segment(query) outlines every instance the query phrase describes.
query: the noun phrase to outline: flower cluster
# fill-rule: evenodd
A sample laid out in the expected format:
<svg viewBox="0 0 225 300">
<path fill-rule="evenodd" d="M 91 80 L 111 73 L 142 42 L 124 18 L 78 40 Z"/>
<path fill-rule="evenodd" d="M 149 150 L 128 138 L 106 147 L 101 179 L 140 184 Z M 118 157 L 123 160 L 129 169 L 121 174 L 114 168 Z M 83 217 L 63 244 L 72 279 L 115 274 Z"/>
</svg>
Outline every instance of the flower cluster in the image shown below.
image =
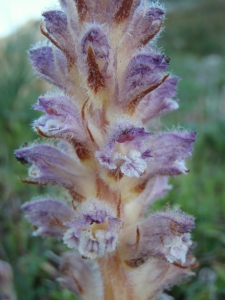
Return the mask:
<svg viewBox="0 0 225 300">
<path fill-rule="evenodd" d="M 62 239 L 67 246 L 74 249 L 74 254 L 64 254 L 62 258 L 62 284 L 85 299 L 127 299 L 131 300 L 164 299 L 162 291 L 184 277 L 190 275 L 194 259 L 191 253 L 193 246 L 190 233 L 194 226 L 194 218 L 179 210 L 167 208 L 163 211 L 146 215 L 148 207 L 169 190 L 168 177 L 188 173 L 184 160 L 191 155 L 196 133 L 177 130 L 169 132 L 157 132 L 152 125 L 155 118 L 178 108 L 177 102 L 173 99 L 176 94 L 176 86 L 179 79 L 168 72 L 169 58 L 157 50 L 155 43 L 162 27 L 165 13 L 163 6 L 143 0 L 61 0 L 59 9 L 51 10 L 44 13 L 40 29 L 50 42 L 33 48 L 29 52 L 31 63 L 38 76 L 54 86 L 52 91 L 40 97 L 33 108 L 43 112 L 43 116 L 33 122 L 33 129 L 44 139 L 15 151 L 16 158 L 21 162 L 30 164 L 29 177 L 23 181 L 27 183 L 61 186 L 69 194 L 67 203 L 47 197 L 26 203 L 22 206 L 27 218 L 34 226 L 36 235 L 57 237 Z"/>
</svg>

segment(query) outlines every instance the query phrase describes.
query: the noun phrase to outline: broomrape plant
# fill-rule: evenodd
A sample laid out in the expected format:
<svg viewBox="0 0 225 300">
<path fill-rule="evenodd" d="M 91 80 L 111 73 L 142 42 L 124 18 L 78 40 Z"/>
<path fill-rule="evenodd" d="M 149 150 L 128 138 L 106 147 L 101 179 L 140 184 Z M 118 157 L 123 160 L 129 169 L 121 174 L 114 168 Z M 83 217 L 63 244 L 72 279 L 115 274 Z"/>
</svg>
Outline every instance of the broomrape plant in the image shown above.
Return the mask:
<svg viewBox="0 0 225 300">
<path fill-rule="evenodd" d="M 170 299 L 163 290 L 192 274 L 191 269 L 196 262 L 191 253 L 193 246 L 190 233 L 194 226 L 194 218 L 177 209 L 167 208 L 160 212 L 147 214 L 149 206 L 169 190 L 168 177 L 188 173 L 184 160 L 191 155 L 196 133 L 178 130 L 167 132 L 159 132 L 153 122 L 160 116 L 178 108 L 178 103 L 174 100 L 178 78 L 168 73 L 169 58 L 157 50 L 155 42 L 162 28 L 165 12 L 163 5 L 142 0 L 60 0 L 60 9 L 46 11 L 39 29 L 51 42 L 32 48 L 29 53 L 32 66 L 39 77 L 55 86 L 54 90 L 39 98 L 33 108 L 45 114 L 33 122 L 33 129 L 43 137 L 43 141 L 34 143 L 15 151 L 16 158 L 23 163 L 30 163 L 29 178 L 21 181 L 28 183 L 60 186 L 68 193 L 67 202 L 46 197 L 26 203 L 22 206 L 27 218 L 35 227 L 34 235 L 49 236 L 60 238 L 74 252 L 63 254 L 61 260 L 62 284 L 83 299 L 127 300 Z"/>
</svg>

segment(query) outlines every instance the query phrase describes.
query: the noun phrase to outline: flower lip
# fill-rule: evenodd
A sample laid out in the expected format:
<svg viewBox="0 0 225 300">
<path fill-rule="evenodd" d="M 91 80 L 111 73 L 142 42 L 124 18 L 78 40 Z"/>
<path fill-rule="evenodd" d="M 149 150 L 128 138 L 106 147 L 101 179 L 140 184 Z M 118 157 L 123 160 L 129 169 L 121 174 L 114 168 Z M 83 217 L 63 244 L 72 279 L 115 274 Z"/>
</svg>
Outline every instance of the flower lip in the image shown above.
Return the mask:
<svg viewBox="0 0 225 300">
<path fill-rule="evenodd" d="M 133 127 L 135 126 L 130 127 L 124 124 L 120 124 L 115 130 L 112 135 L 111 139 L 106 145 L 104 151 L 96 151 L 96 158 L 99 160 L 100 164 L 111 170 L 112 169 L 120 168 L 122 173 L 129 177 L 140 177 L 145 171 L 147 166 L 146 161 L 152 157 L 151 150 L 149 147 L 148 138 L 152 135 L 148 132 L 146 132 L 144 128 Z"/>
<path fill-rule="evenodd" d="M 93 258 L 101 257 L 107 252 L 111 252 L 115 250 L 117 242 L 118 236 L 118 232 L 120 225 L 120 220 L 114 216 L 116 214 L 108 206 L 96 199 L 89 199 L 87 201 L 89 205 L 86 203 L 78 208 L 78 214 L 74 218 L 68 225 L 70 229 L 65 232 L 64 237 L 64 241 L 69 248 L 77 247 L 82 256 Z"/>
<path fill-rule="evenodd" d="M 116 141 L 120 143 L 122 143 L 132 141 L 136 138 L 137 139 L 141 139 L 150 135 L 150 133 L 146 132 L 144 128 L 140 128 L 132 127 L 132 128 L 124 130 L 125 131 L 120 132 L 118 137 L 115 138 Z"/>
</svg>

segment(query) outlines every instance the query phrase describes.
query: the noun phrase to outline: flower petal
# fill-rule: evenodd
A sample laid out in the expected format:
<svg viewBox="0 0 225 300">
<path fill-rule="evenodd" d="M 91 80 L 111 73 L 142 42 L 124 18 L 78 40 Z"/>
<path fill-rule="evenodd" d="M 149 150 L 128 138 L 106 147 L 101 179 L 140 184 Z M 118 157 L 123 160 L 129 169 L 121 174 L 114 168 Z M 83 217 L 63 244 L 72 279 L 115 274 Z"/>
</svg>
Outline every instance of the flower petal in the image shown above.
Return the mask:
<svg viewBox="0 0 225 300">
<path fill-rule="evenodd" d="M 22 209 L 26 214 L 26 218 L 32 223 L 35 228 L 39 228 L 33 233 L 36 236 L 41 235 L 43 236 L 62 237 L 64 233 L 68 228 L 64 223 L 70 221 L 74 214 L 72 209 L 71 209 L 61 202 L 47 198 L 39 200 L 30 202 L 23 204 Z"/>
<path fill-rule="evenodd" d="M 147 95 L 145 97 L 141 102 L 137 109 L 136 113 L 138 117 L 140 117 L 144 123 L 145 123 L 151 119 L 158 116 L 169 113 L 169 112 L 178 108 L 179 107 L 177 102 L 171 99 L 171 98 L 175 97 L 176 93 L 176 86 L 179 79 L 178 77 L 168 77 L 160 86 L 153 91 Z"/>
<path fill-rule="evenodd" d="M 64 234 L 64 242 L 68 247 L 73 248 L 78 248 L 80 254 L 86 257 L 94 259 L 94 258 L 101 257 L 107 252 L 111 252 L 115 250 L 117 242 L 119 225 L 120 221 L 116 217 L 116 213 L 109 207 L 105 203 L 95 199 L 88 199 L 83 203 L 81 204 L 73 221 L 69 223 L 70 229 Z"/>
<path fill-rule="evenodd" d="M 172 132 L 170 133 L 164 133 L 153 138 L 152 143 L 152 154 L 153 160 L 148 160 L 148 173 L 150 176 L 159 175 L 176 175 L 188 172 L 186 168 L 183 160 L 190 156 L 192 151 L 193 146 L 196 136 L 196 132 Z"/>
<path fill-rule="evenodd" d="M 23 159 L 32 164 L 29 170 L 29 177 L 31 181 L 35 183 L 46 184 L 59 185 L 69 189 L 73 189 L 78 181 L 78 179 L 82 181 L 81 177 L 82 168 L 76 160 L 65 154 L 59 150 L 51 146 L 44 144 L 40 144 L 38 145 L 34 145 L 29 147 L 25 147 L 15 151 L 15 154 L 18 159 Z"/>
<path fill-rule="evenodd" d="M 95 299 L 102 300 L 104 299 L 103 294 L 103 287 L 101 275 L 97 264 L 92 261 L 88 263 L 76 255 L 71 253 L 64 253 L 61 258 L 61 263 L 60 270 L 61 268 L 62 277 L 58 279 L 62 285 L 77 295 L 82 297 L 82 299 Z"/>
<path fill-rule="evenodd" d="M 33 108 L 36 110 L 42 111 L 46 113 L 46 115 L 41 117 L 33 123 L 33 127 L 37 130 L 41 131 L 46 136 L 53 137 L 80 140 L 78 141 L 83 142 L 87 140 L 87 133 L 83 125 L 80 113 L 76 106 L 72 102 L 69 97 L 63 96 L 49 96 L 47 95 L 39 97 L 37 104 L 35 104 Z"/>
<path fill-rule="evenodd" d="M 130 24 L 129 23 L 130 28 L 129 32 L 132 38 L 134 44 L 139 47 L 146 44 L 155 37 L 156 34 L 160 31 L 162 24 L 164 15 L 164 11 L 160 8 L 156 6 L 152 6 L 146 8 L 147 3 L 143 4 L 138 7 L 135 12 L 132 20 Z"/>
<path fill-rule="evenodd" d="M 34 69 L 40 77 L 42 79 L 61 88 L 63 88 L 63 83 L 59 73 L 59 70 L 56 65 L 52 47 L 44 46 L 46 47 L 36 48 L 29 50 L 29 54 L 32 65 Z M 62 72 L 65 74 L 67 73 L 66 65 L 67 65 L 66 59 L 63 54 L 60 50 L 56 50 L 55 52 L 56 58 L 60 67 Z"/>
<path fill-rule="evenodd" d="M 141 153 L 138 151 L 134 150 L 130 150 L 128 153 L 126 158 L 127 158 L 125 162 L 120 168 L 123 174 L 124 174 L 129 177 L 137 177 L 139 178 L 145 171 L 147 167 L 147 163 L 145 161 L 141 156 Z"/>
<path fill-rule="evenodd" d="M 110 46 L 109 46 L 106 35 L 103 33 L 99 27 L 96 26 L 92 28 L 86 33 L 81 42 L 81 46 L 84 53 L 87 53 L 89 45 L 91 46 L 94 52 L 96 58 L 102 58 L 107 59 L 109 55 Z"/>
<path fill-rule="evenodd" d="M 160 72 L 165 72 L 168 66 L 168 62 L 165 60 L 165 56 L 160 54 L 153 53 L 149 54 L 140 54 L 134 57 L 130 62 L 123 76 L 123 81 L 121 85 L 121 89 L 122 93 L 120 101 L 121 101 L 125 104 L 138 97 L 141 95 L 141 98 L 161 84 L 162 76 Z"/>
<path fill-rule="evenodd" d="M 142 257 L 148 257 L 153 256 L 165 258 L 171 263 L 180 261 L 183 266 L 186 261 L 186 256 L 192 243 L 189 232 L 194 228 L 194 218 L 178 211 L 172 211 L 170 212 L 163 212 L 155 213 L 136 225 L 136 229 L 134 225 L 129 228 L 130 232 L 125 230 L 125 234 L 127 238 L 127 256 L 130 252 L 130 259 L 133 261 Z M 132 236 L 132 230 L 133 232 L 133 241 L 128 241 Z"/>
<path fill-rule="evenodd" d="M 116 125 L 115 127 L 111 129 L 111 133 L 109 133 L 110 138 L 102 151 L 97 151 L 95 155 L 101 164 L 111 170 L 113 169 L 120 168 L 123 174 L 127 175 L 129 177 L 139 177 L 145 170 L 147 166 L 146 161 L 147 160 L 152 157 L 150 148 L 149 150 L 147 140 L 151 135 L 150 133 L 146 132 L 144 128 L 135 127 L 131 124 L 125 122 Z M 115 148 L 118 151 L 114 152 Z"/>
<path fill-rule="evenodd" d="M 45 12 L 41 15 L 45 18 L 45 22 L 47 31 L 55 37 L 57 38 L 57 37 L 62 39 L 62 44 L 64 44 L 69 41 L 68 40 L 69 32 L 67 28 L 67 17 L 65 13 L 59 10 L 53 10 Z"/>
<path fill-rule="evenodd" d="M 190 267 L 184 268 L 177 266 L 161 259 L 154 258 L 149 260 L 144 264 L 137 267 L 133 267 L 130 276 L 131 280 L 135 286 L 133 297 L 133 299 L 153 299 L 158 300 L 157 296 L 162 290 L 167 289 L 176 284 L 181 283 L 181 281 L 187 279 L 186 278 L 195 274 L 190 271 Z M 159 300 L 166 299 L 170 299 L 166 298 L 159 298 Z"/>
</svg>

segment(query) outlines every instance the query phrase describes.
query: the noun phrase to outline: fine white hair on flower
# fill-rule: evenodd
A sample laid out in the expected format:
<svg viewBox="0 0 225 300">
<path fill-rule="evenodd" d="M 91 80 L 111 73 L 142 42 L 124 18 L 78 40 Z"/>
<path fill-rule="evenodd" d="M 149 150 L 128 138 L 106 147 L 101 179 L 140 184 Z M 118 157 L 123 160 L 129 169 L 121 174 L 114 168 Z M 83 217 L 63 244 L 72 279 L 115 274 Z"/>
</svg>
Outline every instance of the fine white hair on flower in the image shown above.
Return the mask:
<svg viewBox="0 0 225 300">
<path fill-rule="evenodd" d="M 162 31 L 166 8 L 158 2 L 143 0 L 59 0 L 58 5 L 43 12 L 39 31 L 46 37 L 46 41 L 31 48 L 29 52 L 30 61 L 34 71 L 40 79 L 50 83 L 52 87 L 51 92 L 39 97 L 33 108 L 44 114 L 32 123 L 33 130 L 43 138 L 16 150 L 15 155 L 18 161 L 29 166 L 28 178 L 22 179 L 23 183 L 59 186 L 67 201 L 56 201 L 54 196 L 46 196 L 24 204 L 22 208 L 28 220 L 35 228 L 34 235 L 60 238 L 73 254 L 62 255 L 61 284 L 85 300 L 97 299 L 102 300 L 145 300 L 149 299 L 160 300 L 171 299 L 162 290 L 175 284 L 180 279 L 192 275 L 191 269 L 195 264 L 195 259 L 192 254 L 194 244 L 191 239 L 191 231 L 194 227 L 194 218 L 180 211 L 171 208 L 152 214 L 147 213 L 153 202 L 163 197 L 172 188 L 168 183 L 170 177 L 189 173 L 184 160 L 191 156 L 197 133 L 174 127 L 170 130 L 160 131 L 159 117 L 177 109 L 176 90 L 179 78 L 170 73 L 170 58 L 156 47 L 156 42 Z M 95 268 L 90 266 L 94 262 Z"/>
</svg>

